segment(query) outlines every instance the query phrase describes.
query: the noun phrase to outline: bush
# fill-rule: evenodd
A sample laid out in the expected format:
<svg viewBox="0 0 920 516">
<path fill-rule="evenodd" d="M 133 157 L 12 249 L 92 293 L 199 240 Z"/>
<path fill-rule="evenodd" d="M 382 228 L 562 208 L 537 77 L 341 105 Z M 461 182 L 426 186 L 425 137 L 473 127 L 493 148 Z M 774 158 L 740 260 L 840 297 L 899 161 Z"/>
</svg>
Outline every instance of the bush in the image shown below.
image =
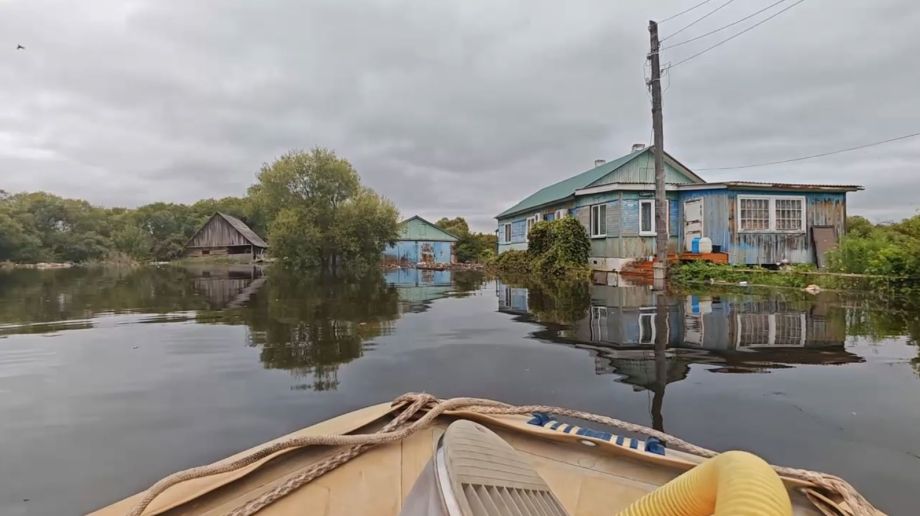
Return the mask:
<svg viewBox="0 0 920 516">
<path fill-rule="evenodd" d="M 534 258 L 546 253 L 551 247 L 553 238 L 552 234 L 554 226 L 550 222 L 540 221 L 535 224 L 530 230 L 528 236 L 528 247 L 527 252 Z"/>
<path fill-rule="evenodd" d="M 528 247 L 528 251 L 506 251 L 491 263 L 497 271 L 514 274 L 534 271 L 544 277 L 568 277 L 579 278 L 588 276 L 587 262 L 590 251 L 590 242 L 583 226 L 575 218 L 565 218 L 550 222 L 539 222 L 530 228 Z"/>
<path fill-rule="evenodd" d="M 590 252 L 590 241 L 583 225 L 574 218 L 566 217 L 551 223 L 552 229 L 552 242 L 551 246 L 555 251 L 559 260 L 571 265 L 586 266 Z"/>
</svg>

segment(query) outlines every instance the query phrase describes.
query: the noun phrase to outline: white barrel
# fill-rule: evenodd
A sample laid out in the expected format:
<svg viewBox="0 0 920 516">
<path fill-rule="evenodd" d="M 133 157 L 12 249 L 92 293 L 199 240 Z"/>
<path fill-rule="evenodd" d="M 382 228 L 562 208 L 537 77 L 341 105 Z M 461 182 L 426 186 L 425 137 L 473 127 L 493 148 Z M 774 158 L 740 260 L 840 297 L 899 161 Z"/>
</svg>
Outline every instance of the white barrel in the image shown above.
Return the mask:
<svg viewBox="0 0 920 516">
<path fill-rule="evenodd" d="M 712 240 L 707 237 L 702 237 L 699 241 L 699 252 L 702 254 L 712 253 Z"/>
</svg>

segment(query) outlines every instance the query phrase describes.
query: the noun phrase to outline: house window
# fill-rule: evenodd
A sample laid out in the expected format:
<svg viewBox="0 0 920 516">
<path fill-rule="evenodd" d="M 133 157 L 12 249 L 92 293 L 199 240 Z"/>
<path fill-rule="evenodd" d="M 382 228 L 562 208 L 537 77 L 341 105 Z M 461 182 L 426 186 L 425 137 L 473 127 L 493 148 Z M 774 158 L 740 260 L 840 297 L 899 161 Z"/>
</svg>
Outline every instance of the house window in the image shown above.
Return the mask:
<svg viewBox="0 0 920 516">
<path fill-rule="evenodd" d="M 592 205 L 591 210 L 590 233 L 592 238 L 602 237 L 606 237 L 606 211 L 607 207 L 606 204 Z"/>
<path fill-rule="evenodd" d="M 555 220 L 558 220 L 564 218 L 568 215 L 568 211 L 565 209 L 560 209 L 555 211 Z"/>
<path fill-rule="evenodd" d="M 510 243 L 511 241 L 511 224 L 504 224 L 503 227 L 503 242 L 506 243 Z"/>
<path fill-rule="evenodd" d="M 652 236 L 655 235 L 655 200 L 640 200 L 639 209 L 640 207 L 640 235 Z"/>
<path fill-rule="evenodd" d="M 760 232 L 770 231 L 781 232 L 805 232 L 805 198 L 797 196 L 738 196 L 739 231 Z"/>
<path fill-rule="evenodd" d="M 540 215 L 538 214 L 533 216 L 526 219 L 526 230 L 528 236 L 533 225 L 540 220 Z"/>
<path fill-rule="evenodd" d="M 803 216 L 804 206 L 803 200 L 798 198 L 775 198 L 775 207 L 776 231 L 804 231 L 804 226 Z"/>
<path fill-rule="evenodd" d="M 769 198 L 740 198 L 740 227 L 742 231 L 756 231 L 769 230 L 770 226 L 770 210 L 769 206 L 770 202 Z"/>
</svg>

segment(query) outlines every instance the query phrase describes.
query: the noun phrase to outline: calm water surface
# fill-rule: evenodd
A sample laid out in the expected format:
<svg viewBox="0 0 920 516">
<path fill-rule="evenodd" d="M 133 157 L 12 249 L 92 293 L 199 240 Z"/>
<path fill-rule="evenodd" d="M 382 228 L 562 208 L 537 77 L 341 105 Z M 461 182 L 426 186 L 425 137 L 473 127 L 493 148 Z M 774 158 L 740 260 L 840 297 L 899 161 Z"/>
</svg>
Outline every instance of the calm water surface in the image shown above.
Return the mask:
<svg viewBox="0 0 920 516">
<path fill-rule="evenodd" d="M 174 470 L 205 463 L 326 418 L 411 391 L 427 391 L 442 396 L 481 396 L 517 403 L 546 403 L 593 411 L 660 428 L 707 447 L 750 449 L 772 462 L 833 472 L 847 478 L 880 507 L 894 514 L 915 514 L 920 474 L 920 388 L 917 340 L 920 330 L 916 311 L 857 299 L 796 293 L 690 292 L 658 296 L 643 287 L 509 285 L 474 274 L 398 271 L 363 281 L 320 282 L 251 269 L 167 268 L 131 270 L 6 271 L 0 280 L 0 515 L 74 514 L 94 509 L 140 490 Z"/>
</svg>

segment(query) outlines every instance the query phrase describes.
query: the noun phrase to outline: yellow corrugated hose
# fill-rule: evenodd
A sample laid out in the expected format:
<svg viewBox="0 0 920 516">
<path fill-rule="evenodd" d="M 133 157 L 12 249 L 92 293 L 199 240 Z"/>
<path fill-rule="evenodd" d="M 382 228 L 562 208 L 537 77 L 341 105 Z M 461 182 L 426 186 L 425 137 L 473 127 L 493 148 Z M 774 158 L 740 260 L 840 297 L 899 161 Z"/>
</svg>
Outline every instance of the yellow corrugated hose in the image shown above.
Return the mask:
<svg viewBox="0 0 920 516">
<path fill-rule="evenodd" d="M 756 455 L 741 451 L 729 451 L 709 459 L 641 498 L 622 511 L 620 516 L 672 516 L 735 515 L 788 516 L 792 514 L 791 501 L 781 479 L 769 464 Z"/>
</svg>

